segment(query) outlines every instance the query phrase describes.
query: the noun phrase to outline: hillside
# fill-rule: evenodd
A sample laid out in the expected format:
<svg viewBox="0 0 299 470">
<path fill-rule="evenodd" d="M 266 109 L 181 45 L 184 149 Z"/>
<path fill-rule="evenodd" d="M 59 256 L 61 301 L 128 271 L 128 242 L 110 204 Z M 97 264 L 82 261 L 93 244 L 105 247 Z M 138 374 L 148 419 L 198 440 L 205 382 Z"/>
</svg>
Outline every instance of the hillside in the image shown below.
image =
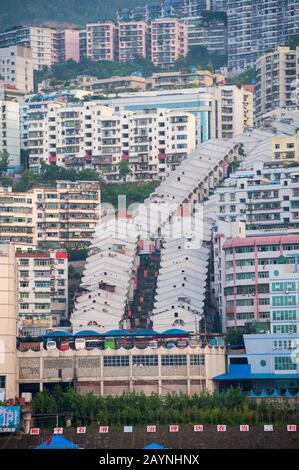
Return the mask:
<svg viewBox="0 0 299 470">
<path fill-rule="evenodd" d="M 93 21 L 103 19 L 115 18 L 115 14 L 118 8 L 127 7 L 129 8 L 140 5 L 144 2 L 137 0 L 49 0 L 0 0 L 0 31 L 4 30 L 11 26 L 24 23 L 37 24 L 45 23 L 72 24 L 77 24 L 82 26 L 88 21 Z"/>
</svg>

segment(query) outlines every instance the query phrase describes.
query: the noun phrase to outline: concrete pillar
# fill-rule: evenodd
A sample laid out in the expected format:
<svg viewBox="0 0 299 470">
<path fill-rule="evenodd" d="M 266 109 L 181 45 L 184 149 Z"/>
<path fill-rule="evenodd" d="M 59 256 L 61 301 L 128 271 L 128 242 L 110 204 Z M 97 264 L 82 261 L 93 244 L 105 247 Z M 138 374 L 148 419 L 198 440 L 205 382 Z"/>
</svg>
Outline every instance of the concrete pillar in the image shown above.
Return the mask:
<svg viewBox="0 0 299 470">
<path fill-rule="evenodd" d="M 133 390 L 133 361 L 132 354 L 130 351 L 129 360 L 129 390 L 132 394 Z"/>
<path fill-rule="evenodd" d="M 188 350 L 187 355 L 187 395 L 189 396 L 191 394 L 190 377 L 190 354 Z"/>
<path fill-rule="evenodd" d="M 161 365 L 162 361 L 161 356 L 162 358 L 161 354 L 158 354 L 158 395 L 162 395 L 162 369 Z"/>
<path fill-rule="evenodd" d="M 32 419 L 32 413 L 30 408 L 26 409 L 23 408 L 22 411 L 22 417 L 24 433 L 27 434 L 31 433 L 30 432 Z"/>
</svg>

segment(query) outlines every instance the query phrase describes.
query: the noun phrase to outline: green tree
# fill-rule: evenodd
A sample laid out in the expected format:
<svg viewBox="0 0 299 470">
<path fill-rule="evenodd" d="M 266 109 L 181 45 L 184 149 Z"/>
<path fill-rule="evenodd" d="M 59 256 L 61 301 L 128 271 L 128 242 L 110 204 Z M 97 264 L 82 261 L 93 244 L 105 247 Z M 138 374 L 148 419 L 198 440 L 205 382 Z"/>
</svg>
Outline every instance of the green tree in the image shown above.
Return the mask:
<svg viewBox="0 0 299 470">
<path fill-rule="evenodd" d="M 5 151 L 0 152 L 0 175 L 7 172 L 9 165 L 10 157 L 9 153 L 5 150 Z"/>
<path fill-rule="evenodd" d="M 245 71 L 238 75 L 231 76 L 227 81 L 228 85 L 235 85 L 240 87 L 240 86 L 248 84 L 254 84 L 256 80 L 256 70 L 257 69 L 248 67 Z"/>
<path fill-rule="evenodd" d="M 129 165 L 128 161 L 125 160 L 121 160 L 118 164 L 118 168 L 120 177 L 125 181 L 126 181 L 127 177 L 132 173 Z"/>
<path fill-rule="evenodd" d="M 32 188 L 33 186 L 39 182 L 39 176 L 35 174 L 28 170 L 27 170 L 22 173 L 21 174 L 14 184 L 14 191 L 21 192 L 26 192 Z"/>
</svg>

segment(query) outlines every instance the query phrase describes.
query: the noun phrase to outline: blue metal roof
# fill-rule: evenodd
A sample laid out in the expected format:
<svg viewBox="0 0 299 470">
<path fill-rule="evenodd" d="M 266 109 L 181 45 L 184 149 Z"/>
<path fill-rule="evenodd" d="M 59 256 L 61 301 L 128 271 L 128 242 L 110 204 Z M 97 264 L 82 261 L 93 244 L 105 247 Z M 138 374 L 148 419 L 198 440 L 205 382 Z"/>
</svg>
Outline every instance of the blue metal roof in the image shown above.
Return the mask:
<svg viewBox="0 0 299 470">
<path fill-rule="evenodd" d="M 213 377 L 214 380 L 247 380 L 270 379 L 299 379 L 299 374 L 275 374 L 271 373 L 257 374 L 251 374 L 251 366 L 247 364 L 229 364 L 229 370 L 227 374 L 223 374 Z"/>
<path fill-rule="evenodd" d="M 102 333 L 90 330 L 83 330 L 74 334 L 75 337 L 86 337 L 103 336 Z"/>
<path fill-rule="evenodd" d="M 103 335 L 106 336 L 112 336 L 110 337 L 117 336 L 126 336 L 130 335 L 130 332 L 129 332 L 125 330 L 111 330 L 109 331 L 104 333 Z"/>
<path fill-rule="evenodd" d="M 180 329 L 168 329 L 161 333 L 163 335 L 183 335 L 190 334 L 190 332 Z"/>
<path fill-rule="evenodd" d="M 130 335 L 141 336 L 153 336 L 160 335 L 160 333 L 153 330 L 145 329 L 139 329 L 141 330 L 137 330 L 130 332 Z"/>
<path fill-rule="evenodd" d="M 72 333 L 71 333 L 64 331 L 60 330 L 62 331 L 57 331 L 49 332 L 44 335 L 45 338 L 60 337 L 71 337 L 73 336 Z"/>
</svg>

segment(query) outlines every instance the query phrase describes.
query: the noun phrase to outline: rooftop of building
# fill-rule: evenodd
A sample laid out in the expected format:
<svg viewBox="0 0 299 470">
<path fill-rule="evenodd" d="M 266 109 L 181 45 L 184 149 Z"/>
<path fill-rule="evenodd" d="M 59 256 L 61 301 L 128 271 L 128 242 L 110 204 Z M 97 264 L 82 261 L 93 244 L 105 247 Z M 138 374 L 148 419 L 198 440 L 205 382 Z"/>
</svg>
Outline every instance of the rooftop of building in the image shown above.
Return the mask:
<svg viewBox="0 0 299 470">
<path fill-rule="evenodd" d="M 299 234 L 288 234 L 290 235 L 276 236 L 260 236 L 256 237 L 234 238 L 229 239 L 224 243 L 223 248 L 224 250 L 230 248 L 246 246 L 276 245 L 287 244 L 293 244 L 291 243 L 298 244 L 299 242 Z"/>
</svg>

